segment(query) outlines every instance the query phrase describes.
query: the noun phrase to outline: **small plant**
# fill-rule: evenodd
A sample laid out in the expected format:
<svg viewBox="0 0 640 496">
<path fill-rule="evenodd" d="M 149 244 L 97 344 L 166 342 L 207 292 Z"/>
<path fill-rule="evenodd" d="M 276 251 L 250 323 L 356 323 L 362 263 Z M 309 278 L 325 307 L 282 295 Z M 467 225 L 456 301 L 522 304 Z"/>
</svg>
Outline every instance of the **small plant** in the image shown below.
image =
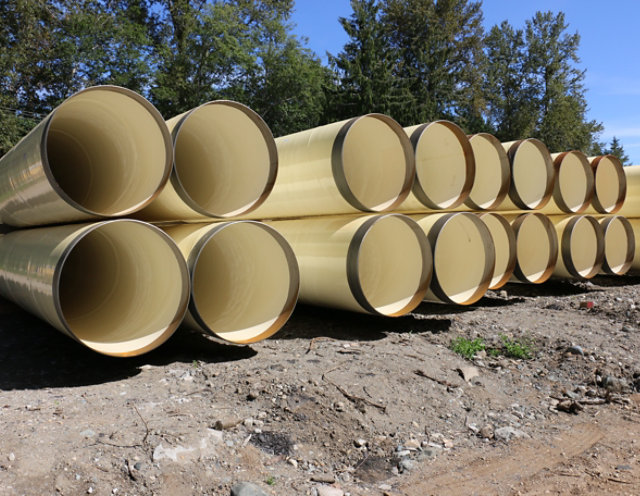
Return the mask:
<svg viewBox="0 0 640 496">
<path fill-rule="evenodd" d="M 265 480 L 266 485 L 272 486 L 275 485 L 276 481 L 275 477 L 271 475 Z"/>
<path fill-rule="evenodd" d="M 192 363 L 192 366 L 196 369 L 200 368 L 199 367 L 199 363 L 198 361 L 194 359 Z"/>
<path fill-rule="evenodd" d="M 477 352 L 485 349 L 484 339 L 480 338 L 476 338 L 472 340 L 464 337 L 459 337 L 452 340 L 451 344 L 451 348 L 454 352 L 459 354 L 465 358 L 471 360 Z"/>
<path fill-rule="evenodd" d="M 503 350 L 505 356 L 520 359 L 528 359 L 532 358 L 533 354 L 533 349 L 530 343 L 525 340 L 511 339 L 504 335 L 501 335 Z"/>
</svg>

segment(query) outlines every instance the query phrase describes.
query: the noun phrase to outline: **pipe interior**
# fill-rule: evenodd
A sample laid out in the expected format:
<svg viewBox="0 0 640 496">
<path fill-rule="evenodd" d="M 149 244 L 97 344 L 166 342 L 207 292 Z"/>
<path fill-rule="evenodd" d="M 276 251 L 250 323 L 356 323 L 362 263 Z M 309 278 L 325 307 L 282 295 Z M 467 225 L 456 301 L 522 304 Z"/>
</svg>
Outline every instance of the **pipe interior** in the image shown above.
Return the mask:
<svg viewBox="0 0 640 496">
<path fill-rule="evenodd" d="M 460 200 L 466 182 L 468 166 L 467 157 L 459 136 L 449 127 L 443 123 L 433 122 L 423 130 L 415 148 L 416 166 L 416 179 L 427 197 L 436 205 L 443 209 L 450 207 Z"/>
<path fill-rule="evenodd" d="M 621 275 L 627 271 L 634 256 L 634 243 L 632 243 L 633 231 L 630 226 L 621 217 L 614 217 L 608 224 L 604 233 L 605 257 L 609 271 L 614 274 Z"/>
<path fill-rule="evenodd" d="M 591 172 L 590 166 L 585 157 L 575 153 L 569 153 L 563 158 L 559 167 L 558 174 L 556 179 L 561 197 L 570 212 L 577 212 L 584 207 L 589 195 L 592 184 L 588 176 Z"/>
<path fill-rule="evenodd" d="M 527 217 L 523 220 L 517 233 L 517 261 L 520 269 L 527 281 L 534 283 L 543 282 L 543 277 L 545 273 L 555 262 L 553 259 L 552 246 L 550 239 L 551 234 L 542 216 L 534 215 L 527 215 Z"/>
<path fill-rule="evenodd" d="M 505 183 L 509 180 L 509 172 L 508 158 L 501 145 L 496 139 L 494 142 L 489 138 L 480 134 L 473 136 L 470 140 L 475 160 L 476 169 L 474 181 L 469 197 L 476 208 L 485 209 L 495 207 L 498 202 L 496 201 L 503 190 L 506 193 Z"/>
<path fill-rule="evenodd" d="M 538 145 L 535 141 L 525 140 L 518 147 L 512 161 L 512 183 L 519 196 L 526 206 L 533 209 L 538 207 L 543 199 L 550 180 L 550 158 Z"/>
<path fill-rule="evenodd" d="M 497 214 L 487 214 L 480 217 L 489 230 L 494 244 L 495 254 L 495 262 L 493 274 L 489 287 L 491 289 L 496 289 L 508 281 L 512 274 L 515 266 L 515 236 L 510 226 L 506 220 L 501 220 Z M 511 229 L 511 236 L 508 234 Z"/>
<path fill-rule="evenodd" d="M 192 274 L 192 298 L 199 315 L 210 330 L 224 339 L 233 342 L 249 342 L 267 337 L 277 331 L 279 327 L 271 327 L 282 317 L 284 312 L 292 310 L 298 291 L 291 291 L 291 287 L 298 279 L 291 274 L 298 269 L 291 266 L 285 252 L 270 230 L 249 222 L 237 222 L 229 225 L 212 235 L 201 250 Z"/>
<path fill-rule="evenodd" d="M 597 230 L 598 227 L 596 222 L 591 222 L 588 217 L 580 217 L 575 223 L 571 232 L 570 239 L 570 256 L 576 271 L 578 275 L 586 278 L 594 276 L 599 271 L 600 265 L 598 261 L 599 255 L 599 248 L 598 244 L 599 238 Z"/>
<path fill-rule="evenodd" d="M 605 156 L 599 161 L 595 171 L 595 194 L 604 213 L 608 213 L 613 211 L 620 199 L 621 191 L 620 170 L 618 164 L 609 157 Z"/>
<path fill-rule="evenodd" d="M 434 251 L 434 273 L 444 293 L 456 304 L 465 304 L 470 300 L 476 298 L 479 288 L 484 287 L 483 294 L 487 287 L 486 251 L 493 248 L 487 245 L 475 221 L 481 222 L 469 216 L 460 214 L 451 217 L 444 225 L 438 235 Z"/>
<path fill-rule="evenodd" d="M 270 184 L 275 164 L 275 143 L 265 124 L 263 128 L 249 115 L 250 110 L 224 104 L 216 103 L 201 106 L 190 113 L 182 123 L 175 138 L 175 171 L 185 194 L 201 209 L 213 216 L 226 216 L 237 215 L 247 211 L 256 204 Z"/>
<path fill-rule="evenodd" d="M 358 253 L 358 274 L 361 288 L 366 299 L 375 310 L 384 315 L 394 315 L 406 310 L 425 282 L 422 277 L 424 270 L 424 264 L 429 262 L 423 260 L 422 245 L 414 230 L 403 220 L 393 216 L 388 216 L 380 219 L 371 226 L 363 240 Z"/>
<path fill-rule="evenodd" d="M 46 138 L 46 154 L 50 170 L 57 184 L 70 199 L 96 215 L 113 216 L 133 211 L 147 203 L 163 184 L 168 172 L 168 133 L 162 131 L 162 124 L 147 107 L 132 97 L 118 91 L 102 89 L 82 92 L 64 102 L 54 113 Z"/>
<path fill-rule="evenodd" d="M 388 123 L 374 115 L 366 115 L 356 120 L 350 127 L 346 135 L 342 150 L 342 164 L 348 187 L 358 201 L 370 211 L 383 211 L 392 205 L 402 193 L 410 164 L 407 163 L 407 157 L 399 133 L 403 132 L 401 128 L 395 129 Z"/>
<path fill-rule="evenodd" d="M 59 287 L 59 299 L 63 317 L 68 327 L 79 340 L 94 350 L 111 355 L 128 355 L 167 338 L 178 325 L 186 307 L 188 295 L 186 265 L 169 239 L 150 226 L 136 222 L 118 221 L 105 224 L 87 233 L 72 249 L 62 266 Z"/>
</svg>

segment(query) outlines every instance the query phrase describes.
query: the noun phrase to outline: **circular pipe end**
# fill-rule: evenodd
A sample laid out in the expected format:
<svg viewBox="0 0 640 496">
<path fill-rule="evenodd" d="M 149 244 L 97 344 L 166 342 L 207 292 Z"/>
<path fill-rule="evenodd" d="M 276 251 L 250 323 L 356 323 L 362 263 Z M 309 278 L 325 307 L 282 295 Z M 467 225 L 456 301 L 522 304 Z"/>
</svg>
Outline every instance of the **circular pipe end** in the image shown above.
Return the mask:
<svg viewBox="0 0 640 496">
<path fill-rule="evenodd" d="M 81 233 L 66 249 L 55 268 L 53 289 L 54 303 L 59 318 L 68 334 L 84 345 L 102 354 L 121 357 L 139 355 L 155 348 L 167 340 L 179 326 L 187 308 L 189 293 L 188 271 L 183 257 L 171 239 L 156 227 L 139 221 L 122 219 L 95 223 Z"/>
<path fill-rule="evenodd" d="M 517 207 L 523 210 L 535 210 L 544 207 L 550 200 L 553 192 L 555 172 L 551 156 L 546 146 L 539 139 L 530 138 L 502 145 L 506 147 L 511 166 L 511 183 L 509 193 L 510 198 Z"/>
<path fill-rule="evenodd" d="M 567 223 L 562 232 L 560 248 L 563 262 L 569 274 L 574 278 L 584 280 L 592 278 L 600 272 L 604 259 L 604 236 L 600 225 L 593 216 L 572 216 Z"/>
<path fill-rule="evenodd" d="M 491 212 L 477 214 L 480 219 L 485 223 L 492 237 L 495 250 L 495 265 L 492 278 L 488 289 L 498 289 L 505 285 L 511 278 L 516 266 L 516 245 L 517 245 L 515 232 L 507 220 L 501 215 Z"/>
<path fill-rule="evenodd" d="M 472 187 L 468 197 L 464 203 L 473 210 L 490 210 L 498 207 L 506 197 L 509 191 L 510 183 L 510 168 L 509 159 L 500 142 L 492 135 L 488 133 L 479 133 L 469 137 L 469 142 L 472 148 L 475 161 L 475 175 Z"/>
<path fill-rule="evenodd" d="M 601 156 L 588 158 L 594 171 L 595 182 L 594 185 L 594 194 L 592 200 L 592 206 L 598 213 L 611 214 L 617 212 L 622 208 L 627 192 L 627 182 L 623 167 L 619 159 L 613 155 L 608 154 Z"/>
<path fill-rule="evenodd" d="M 535 212 L 521 214 L 510 223 L 516 235 L 516 258 L 517 262 L 514 272 L 514 277 L 521 282 L 539 284 L 548 280 L 553 273 L 557 261 L 559 250 L 559 241 L 553 224 L 545 215 Z"/>
<path fill-rule="evenodd" d="M 602 268 L 602 272 L 613 275 L 623 275 L 629 271 L 633 263 L 637 240 L 635 240 L 633 228 L 629 220 L 622 216 L 603 217 L 599 222 L 604 234 L 604 258 Z"/>
<path fill-rule="evenodd" d="M 579 151 L 575 150 L 552 155 L 554 162 L 554 166 L 556 170 L 553 197 L 556 204 L 561 211 L 567 213 L 580 213 L 587 209 L 593 196 L 595 181 L 593 171 L 585 154 Z"/>
</svg>

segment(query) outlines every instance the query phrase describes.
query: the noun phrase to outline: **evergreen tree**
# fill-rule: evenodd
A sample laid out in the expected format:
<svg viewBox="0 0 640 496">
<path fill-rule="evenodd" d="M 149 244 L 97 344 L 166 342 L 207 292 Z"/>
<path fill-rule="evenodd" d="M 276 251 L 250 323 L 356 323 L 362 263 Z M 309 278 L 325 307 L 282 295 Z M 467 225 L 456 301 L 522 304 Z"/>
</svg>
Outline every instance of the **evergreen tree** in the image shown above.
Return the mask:
<svg viewBox="0 0 640 496">
<path fill-rule="evenodd" d="M 618 138 L 614 136 L 611 142 L 609 147 L 603 153 L 614 155 L 619 159 L 623 166 L 631 165 L 631 163 L 628 156 L 625 152 L 622 144 Z"/>
</svg>

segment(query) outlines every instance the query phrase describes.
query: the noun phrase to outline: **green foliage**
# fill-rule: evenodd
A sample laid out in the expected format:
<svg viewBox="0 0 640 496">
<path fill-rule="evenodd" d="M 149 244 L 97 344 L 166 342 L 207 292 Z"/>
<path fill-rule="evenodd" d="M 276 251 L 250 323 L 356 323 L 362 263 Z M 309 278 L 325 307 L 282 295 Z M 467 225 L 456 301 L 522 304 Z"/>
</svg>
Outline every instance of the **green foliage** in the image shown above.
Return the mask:
<svg viewBox="0 0 640 496">
<path fill-rule="evenodd" d="M 483 338 L 476 338 L 472 340 L 464 337 L 458 337 L 452 340 L 450 347 L 454 352 L 462 356 L 467 359 L 471 360 L 477 352 L 485 350 L 485 344 Z"/>
<path fill-rule="evenodd" d="M 502 347 L 502 351 L 505 356 L 520 359 L 531 359 L 533 356 L 533 350 L 532 343 L 524 339 L 511 339 L 504 335 L 501 335 Z"/>
<path fill-rule="evenodd" d="M 270 486 L 272 486 L 276 484 L 276 480 L 274 476 L 270 475 L 265 481 L 266 484 Z"/>
<path fill-rule="evenodd" d="M 614 155 L 619 159 L 623 166 L 631 165 L 628 155 L 625 152 L 621 142 L 614 136 L 611 141 L 610 146 L 602 153 Z"/>
</svg>

